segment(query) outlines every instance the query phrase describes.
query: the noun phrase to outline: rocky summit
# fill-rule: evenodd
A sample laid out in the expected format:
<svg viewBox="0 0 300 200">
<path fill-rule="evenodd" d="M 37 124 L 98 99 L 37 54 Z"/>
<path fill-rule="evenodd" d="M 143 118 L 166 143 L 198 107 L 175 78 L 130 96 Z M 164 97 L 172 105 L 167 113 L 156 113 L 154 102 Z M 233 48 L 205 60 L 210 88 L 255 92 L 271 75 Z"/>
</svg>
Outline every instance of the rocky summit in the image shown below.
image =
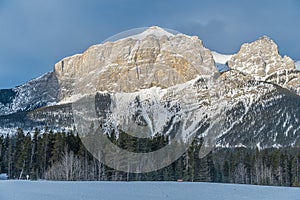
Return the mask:
<svg viewBox="0 0 300 200">
<path fill-rule="evenodd" d="M 273 83 L 297 92 L 297 94 L 300 94 L 300 72 L 296 69 L 294 61 L 290 57 L 286 56 L 283 57 L 279 54 L 277 46 L 273 40 L 266 36 L 264 36 L 255 41 L 249 44 L 247 43 L 242 45 L 240 51 L 231 58 L 228 62 L 228 66 L 232 69 L 234 69 L 250 75 L 257 80 Z"/>
<path fill-rule="evenodd" d="M 82 54 L 66 58 L 57 63 L 54 68 L 54 72 L 58 80 L 60 88 L 60 100 L 66 101 L 74 95 L 82 95 L 99 91 L 118 92 L 133 92 L 155 86 L 165 88 L 178 84 L 184 83 L 193 79 L 200 75 L 208 75 L 216 72 L 213 59 L 210 51 L 203 46 L 202 41 L 195 37 L 180 34 L 174 35 L 169 33 L 158 27 L 152 27 L 142 33 L 133 37 L 124 38 L 114 42 L 109 42 L 91 47 Z"/>
<path fill-rule="evenodd" d="M 148 137 L 157 134 L 165 134 L 169 135 L 180 134 L 183 140 L 187 141 L 194 136 L 204 137 L 206 146 L 229 147 L 243 146 L 259 148 L 293 146 L 300 145 L 300 75 L 293 60 L 286 56 L 282 57 L 278 52 L 278 48 L 274 41 L 265 36 L 251 43 L 243 44 L 238 54 L 226 56 L 213 52 L 206 48 L 198 37 L 171 33 L 159 27 L 151 27 L 142 33 L 127 37 L 111 42 L 95 45 L 87 49 L 84 53 L 65 58 L 55 64 L 53 71 L 16 88 L 5 90 L 0 90 L 0 125 L 1 133 L 13 133 L 18 126 L 29 131 L 36 127 L 42 129 L 47 126 L 53 129 L 72 128 L 76 125 L 77 116 L 88 118 L 84 110 L 77 107 L 82 99 L 93 96 L 92 107 L 96 113 L 97 119 L 107 134 L 113 130 L 127 132 L 137 137 Z M 219 66 L 223 67 L 221 71 Z"/>
</svg>

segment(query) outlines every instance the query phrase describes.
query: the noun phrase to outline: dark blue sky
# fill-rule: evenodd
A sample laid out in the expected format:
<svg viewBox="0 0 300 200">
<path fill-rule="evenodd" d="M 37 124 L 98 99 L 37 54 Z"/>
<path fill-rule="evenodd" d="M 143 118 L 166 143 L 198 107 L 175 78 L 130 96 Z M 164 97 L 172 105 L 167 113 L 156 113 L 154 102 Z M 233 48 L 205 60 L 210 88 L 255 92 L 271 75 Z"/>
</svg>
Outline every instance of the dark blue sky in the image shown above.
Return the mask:
<svg viewBox="0 0 300 200">
<path fill-rule="evenodd" d="M 0 0 L 0 88 L 9 88 L 23 83 L 44 73 L 52 70 L 55 63 L 64 57 L 82 52 L 90 46 L 101 42 L 114 34 L 133 28 L 157 25 L 166 28 L 170 28 L 189 35 L 198 35 L 207 48 L 223 53 L 234 53 L 238 51 L 241 44 L 245 42 L 250 42 L 264 35 L 268 35 L 278 44 L 280 53 L 288 55 L 294 59 L 300 59 L 300 1 L 296 0 L 246 0 L 195 1 L 187 0 L 182 1 L 146 0 L 52 0 L 47 1 L 39 0 Z"/>
</svg>

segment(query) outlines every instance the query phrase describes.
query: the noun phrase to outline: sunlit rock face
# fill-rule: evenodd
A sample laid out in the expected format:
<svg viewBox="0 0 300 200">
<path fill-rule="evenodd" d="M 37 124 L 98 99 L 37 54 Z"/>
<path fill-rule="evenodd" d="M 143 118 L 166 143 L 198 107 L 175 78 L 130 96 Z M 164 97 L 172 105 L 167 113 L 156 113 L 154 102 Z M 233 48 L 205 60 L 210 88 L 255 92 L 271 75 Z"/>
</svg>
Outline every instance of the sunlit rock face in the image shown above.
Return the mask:
<svg viewBox="0 0 300 200">
<path fill-rule="evenodd" d="M 200 75 L 209 75 L 216 72 L 213 58 L 210 51 L 203 46 L 202 41 L 196 37 L 192 37 L 181 34 L 174 35 L 169 33 L 158 27 L 152 27 L 147 30 L 138 36 L 125 38 L 114 42 L 109 42 L 91 47 L 82 54 L 66 58 L 55 65 L 55 73 L 59 81 L 60 87 L 60 96 L 62 100 L 67 99 L 72 95 L 77 94 L 86 94 L 98 91 L 119 92 L 132 92 L 156 86 L 163 88 L 186 82 L 195 78 Z"/>
</svg>

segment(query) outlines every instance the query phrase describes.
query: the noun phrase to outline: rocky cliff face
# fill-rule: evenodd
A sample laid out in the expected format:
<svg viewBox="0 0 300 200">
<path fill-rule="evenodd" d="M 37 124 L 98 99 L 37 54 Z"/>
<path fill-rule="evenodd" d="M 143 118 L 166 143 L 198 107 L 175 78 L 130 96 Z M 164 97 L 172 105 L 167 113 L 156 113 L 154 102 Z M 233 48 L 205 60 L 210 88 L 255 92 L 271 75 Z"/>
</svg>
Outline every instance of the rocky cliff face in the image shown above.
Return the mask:
<svg viewBox="0 0 300 200">
<path fill-rule="evenodd" d="M 203 46 L 202 41 L 196 37 L 192 37 L 180 34 L 174 35 L 168 33 L 166 36 L 163 29 L 156 27 L 152 27 L 139 35 L 132 38 L 126 38 L 116 41 L 93 46 L 82 54 L 66 58 L 55 65 L 55 72 L 61 89 L 60 98 L 65 101 L 73 95 L 88 94 L 98 91 L 119 92 L 132 92 L 155 86 L 166 88 L 174 85 L 183 83 L 193 79 L 200 75 L 208 75 L 217 71 L 214 65 L 214 61 L 210 51 Z"/>
</svg>

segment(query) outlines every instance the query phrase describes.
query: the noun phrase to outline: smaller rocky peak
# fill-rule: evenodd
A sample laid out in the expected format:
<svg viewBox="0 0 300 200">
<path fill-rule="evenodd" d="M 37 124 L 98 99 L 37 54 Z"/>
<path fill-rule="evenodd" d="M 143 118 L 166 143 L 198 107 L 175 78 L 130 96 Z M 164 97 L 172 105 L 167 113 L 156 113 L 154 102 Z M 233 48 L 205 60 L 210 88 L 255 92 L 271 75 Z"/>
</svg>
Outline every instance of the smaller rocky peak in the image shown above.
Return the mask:
<svg viewBox="0 0 300 200">
<path fill-rule="evenodd" d="M 278 48 L 277 44 L 269 37 L 267 36 L 262 36 L 257 40 L 253 42 L 249 43 L 246 43 L 242 45 L 240 50 L 238 54 L 240 53 L 256 55 L 262 57 L 266 57 L 270 55 L 279 55 Z"/>
<path fill-rule="evenodd" d="M 295 66 L 293 60 L 287 56 L 282 57 L 279 53 L 277 44 L 273 40 L 267 36 L 262 36 L 257 40 L 251 43 L 247 43 L 242 45 L 240 51 L 231 58 L 228 62 L 229 67 L 250 75 L 259 80 L 266 80 L 270 76 L 275 73 L 279 72 L 283 70 L 294 70 Z"/>
</svg>

